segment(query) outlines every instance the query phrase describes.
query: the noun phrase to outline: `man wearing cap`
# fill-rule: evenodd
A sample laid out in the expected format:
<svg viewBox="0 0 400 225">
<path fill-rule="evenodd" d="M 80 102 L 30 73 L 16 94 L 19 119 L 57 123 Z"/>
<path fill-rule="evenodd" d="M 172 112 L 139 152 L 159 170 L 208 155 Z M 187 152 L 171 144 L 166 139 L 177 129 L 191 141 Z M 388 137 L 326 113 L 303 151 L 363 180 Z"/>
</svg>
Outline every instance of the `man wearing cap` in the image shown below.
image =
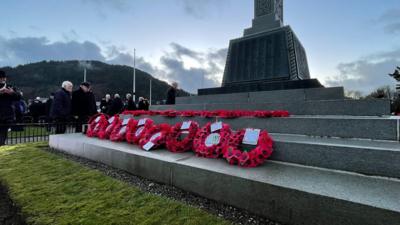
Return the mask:
<svg viewBox="0 0 400 225">
<path fill-rule="evenodd" d="M 5 72 L 0 70 L 0 146 L 4 145 L 6 140 L 9 127 L 9 125 L 15 121 L 15 111 L 13 105 L 14 101 L 19 101 L 21 96 L 20 95 L 12 86 L 6 83 L 7 79 L 6 73 Z"/>
<path fill-rule="evenodd" d="M 90 88 L 90 83 L 86 82 L 82 82 L 78 90 L 74 91 L 72 94 L 72 114 L 77 124 L 76 127 L 76 132 L 81 132 L 82 130 L 82 124 L 84 124 L 88 121 L 89 117 L 95 114 L 96 112 L 93 106 L 94 104 L 95 106 L 94 98 L 91 97 Z"/>
</svg>

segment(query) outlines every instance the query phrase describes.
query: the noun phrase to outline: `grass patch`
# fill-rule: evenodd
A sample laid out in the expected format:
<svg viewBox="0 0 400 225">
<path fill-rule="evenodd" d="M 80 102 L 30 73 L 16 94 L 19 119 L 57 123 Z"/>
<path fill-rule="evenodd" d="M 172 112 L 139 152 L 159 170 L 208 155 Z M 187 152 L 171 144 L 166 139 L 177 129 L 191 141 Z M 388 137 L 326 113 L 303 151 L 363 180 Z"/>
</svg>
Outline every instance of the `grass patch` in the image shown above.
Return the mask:
<svg viewBox="0 0 400 225">
<path fill-rule="evenodd" d="M 46 143 L 36 143 L 4 147 L 0 147 L 0 179 L 2 183 L 9 187 L 12 199 L 21 206 L 23 215 L 27 217 L 28 223 L 35 224 L 178 224 L 228 224 L 228 222 L 199 209 L 162 197 L 142 192 L 138 189 L 127 184 L 109 177 L 97 171 L 89 169 L 75 162 L 69 161 L 59 156 L 40 150 L 48 147 Z"/>
</svg>

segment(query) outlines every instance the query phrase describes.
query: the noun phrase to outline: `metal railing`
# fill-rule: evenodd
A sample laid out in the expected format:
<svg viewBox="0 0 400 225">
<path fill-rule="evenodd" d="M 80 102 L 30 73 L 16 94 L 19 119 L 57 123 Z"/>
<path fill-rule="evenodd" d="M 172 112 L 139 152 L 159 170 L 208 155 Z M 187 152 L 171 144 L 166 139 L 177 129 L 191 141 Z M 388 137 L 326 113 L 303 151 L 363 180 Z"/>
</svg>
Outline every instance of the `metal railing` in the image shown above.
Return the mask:
<svg viewBox="0 0 400 225">
<path fill-rule="evenodd" d="M 40 142 L 49 140 L 49 136 L 54 134 L 73 133 L 78 133 L 82 132 L 82 124 L 78 123 L 69 122 L 65 123 L 40 123 L 27 123 L 5 124 L 0 124 L 0 134 L 2 129 L 7 135 L 5 142 L 6 145 L 11 145 L 25 143 Z"/>
</svg>

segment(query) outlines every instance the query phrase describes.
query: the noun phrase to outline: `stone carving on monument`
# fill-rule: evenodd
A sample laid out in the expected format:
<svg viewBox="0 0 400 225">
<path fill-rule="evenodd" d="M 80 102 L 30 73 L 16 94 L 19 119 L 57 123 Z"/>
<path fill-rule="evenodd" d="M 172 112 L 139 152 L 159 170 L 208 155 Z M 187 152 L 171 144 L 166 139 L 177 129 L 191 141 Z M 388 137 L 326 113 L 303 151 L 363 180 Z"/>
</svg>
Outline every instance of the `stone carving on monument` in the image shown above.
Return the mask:
<svg viewBox="0 0 400 225">
<path fill-rule="evenodd" d="M 311 88 L 322 87 L 318 80 L 310 79 L 310 75 L 307 60 L 306 51 L 290 26 L 284 26 L 283 21 L 283 0 L 254 0 L 254 18 L 252 22 L 252 27 L 244 30 L 244 36 L 230 41 L 226 64 L 221 88 L 199 89 L 199 95 L 228 93 L 239 92 L 247 92 L 290 89 Z"/>
</svg>

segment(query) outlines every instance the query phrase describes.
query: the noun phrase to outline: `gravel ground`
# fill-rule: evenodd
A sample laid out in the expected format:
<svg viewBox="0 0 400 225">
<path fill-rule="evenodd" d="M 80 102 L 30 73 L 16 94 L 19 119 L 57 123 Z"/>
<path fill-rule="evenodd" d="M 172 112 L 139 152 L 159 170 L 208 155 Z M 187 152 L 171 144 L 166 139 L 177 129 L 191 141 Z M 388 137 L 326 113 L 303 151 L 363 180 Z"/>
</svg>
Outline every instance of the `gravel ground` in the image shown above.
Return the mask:
<svg viewBox="0 0 400 225">
<path fill-rule="evenodd" d="M 5 225 L 25 225 L 26 223 L 24 218 L 21 214 L 20 208 L 16 206 L 10 198 L 8 194 L 8 190 L 1 184 L 0 185 L 0 224 Z"/>
<path fill-rule="evenodd" d="M 89 168 L 100 171 L 106 175 L 125 182 L 137 187 L 142 191 L 165 197 L 179 201 L 191 206 L 202 209 L 212 214 L 230 221 L 235 224 L 252 225 L 259 225 L 263 224 L 268 225 L 282 225 L 281 223 L 275 222 L 259 216 L 250 213 L 244 210 L 240 209 L 201 197 L 168 185 L 160 184 L 151 181 L 128 173 L 124 171 L 113 168 L 104 164 L 92 161 L 82 158 L 74 156 L 52 149 L 46 149 L 50 152 L 62 156 L 67 159 L 77 162 Z"/>
</svg>

